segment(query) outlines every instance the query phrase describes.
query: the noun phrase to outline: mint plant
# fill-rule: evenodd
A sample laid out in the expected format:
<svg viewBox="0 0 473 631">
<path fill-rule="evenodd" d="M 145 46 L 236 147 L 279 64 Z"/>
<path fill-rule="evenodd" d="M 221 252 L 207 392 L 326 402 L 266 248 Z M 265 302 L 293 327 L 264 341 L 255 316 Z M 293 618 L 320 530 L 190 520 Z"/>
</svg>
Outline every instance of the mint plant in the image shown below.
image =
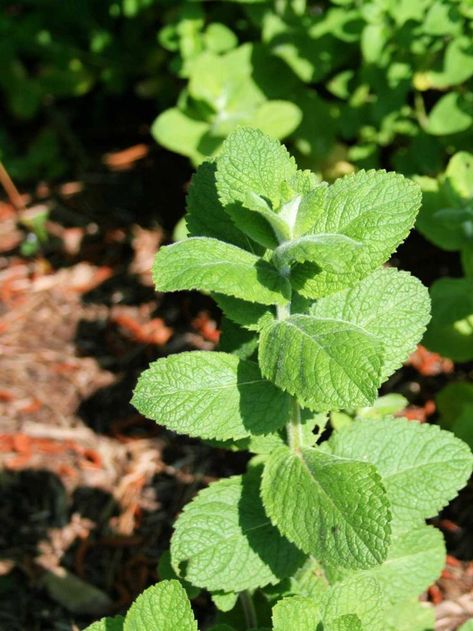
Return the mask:
<svg viewBox="0 0 473 631">
<path fill-rule="evenodd" d="M 436 280 L 431 287 L 432 309 L 432 319 L 424 339 L 426 346 L 432 350 L 459 362 L 473 360 L 473 153 L 459 152 L 451 158 L 445 172 L 436 179 L 424 177 L 418 179 L 424 193 L 424 202 L 416 227 L 426 238 L 440 248 L 449 251 L 458 253 L 461 259 L 463 274 L 462 278 L 451 278 L 447 277 Z"/>
<path fill-rule="evenodd" d="M 268 56 L 259 48 L 251 44 L 246 44 L 226 52 L 205 49 L 194 53 L 184 66 L 189 76 L 188 88 L 180 99 L 179 105 L 162 112 L 154 122 L 152 132 L 157 141 L 167 148 L 187 156 L 196 164 L 217 152 L 226 136 L 239 125 L 248 125 L 259 128 L 277 138 L 285 138 L 298 127 L 302 117 L 300 109 L 296 104 L 277 97 L 282 94 L 290 92 L 291 88 L 288 70 L 280 60 Z M 277 84 L 266 86 L 255 80 L 255 75 L 278 76 Z"/>
<path fill-rule="evenodd" d="M 473 447 L 473 384 L 466 381 L 456 381 L 448 384 L 437 394 L 436 401 L 437 407 L 439 414 L 439 424 L 443 427 L 450 430 L 457 436 Z"/>
<path fill-rule="evenodd" d="M 416 599 L 440 575 L 446 551 L 440 532 L 424 522 L 437 514 L 468 480 L 473 462 L 469 448 L 447 430 L 365 410 L 375 403 L 379 386 L 402 364 L 422 336 L 429 318 L 428 290 L 408 273 L 382 266 L 413 226 L 421 199 L 418 185 L 393 172 L 363 171 L 340 179 L 330 186 L 299 168 L 281 143 L 254 129 L 240 128 L 230 134 L 216 160 L 202 164 L 193 179 L 188 198 L 187 223 L 190 238 L 159 249 L 152 272 L 158 291 L 202 290 L 212 293 L 231 325 L 221 343 L 238 351 L 190 351 L 156 360 L 139 378 L 132 402 L 141 413 L 176 432 L 207 440 L 231 449 L 247 449 L 254 454 L 246 473 L 217 481 L 200 491 L 177 518 L 171 542 L 171 565 L 177 578 L 157 584 L 140 596 L 121 623 L 126 631 L 188 631 L 198 629 L 184 587 L 207 589 L 217 607 L 213 631 L 255 629 L 281 631 L 426 630 L 433 626 L 433 613 Z M 349 424 L 333 425 L 329 439 L 329 413 L 355 417 Z M 388 411 L 398 403 L 384 401 Z M 109 628 L 104 620 L 94 630 Z"/>
<path fill-rule="evenodd" d="M 188 81 L 173 107 L 160 114 L 154 130 L 158 142 L 198 163 L 206 156 L 214 155 L 225 137 L 238 125 L 262 126 L 263 131 L 279 138 L 288 138 L 299 157 L 311 168 L 317 168 L 331 179 L 356 167 L 370 168 L 387 165 L 408 175 L 437 173 L 443 168 L 446 156 L 470 146 L 473 117 L 473 95 L 472 8 L 469 0 L 426 0 L 378 1 L 333 0 L 319 4 L 306 0 L 227 0 L 218 2 L 195 2 L 178 8 L 175 2 L 167 14 L 161 44 L 175 52 L 171 70 Z M 231 60 L 242 54 L 237 52 L 252 46 L 251 74 L 236 69 Z M 266 103 L 267 115 L 256 114 L 255 88 L 268 99 L 283 99 L 285 107 Z M 208 30 L 214 24 L 220 36 L 208 38 Z M 291 111 L 291 104 L 301 115 L 300 125 Z"/>
</svg>

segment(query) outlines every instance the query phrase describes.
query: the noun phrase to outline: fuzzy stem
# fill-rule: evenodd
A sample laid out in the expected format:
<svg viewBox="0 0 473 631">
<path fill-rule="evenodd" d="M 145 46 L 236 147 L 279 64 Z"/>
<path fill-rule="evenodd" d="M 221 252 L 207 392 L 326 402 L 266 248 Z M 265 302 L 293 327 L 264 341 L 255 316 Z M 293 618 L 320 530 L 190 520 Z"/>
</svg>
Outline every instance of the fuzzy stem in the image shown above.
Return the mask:
<svg viewBox="0 0 473 631">
<path fill-rule="evenodd" d="M 298 452 L 303 447 L 304 441 L 301 420 L 301 410 L 296 398 L 292 398 L 292 403 L 291 418 L 286 427 L 289 445 L 292 450 Z"/>
<path fill-rule="evenodd" d="M 256 628 L 258 623 L 257 618 L 256 611 L 254 606 L 253 599 L 249 591 L 245 589 L 245 591 L 239 593 L 239 597 L 240 601 L 243 611 L 247 628 L 248 629 Z"/>
<path fill-rule="evenodd" d="M 297 452 L 300 451 L 304 441 L 301 420 L 301 413 L 299 405 L 296 398 L 292 398 L 291 417 L 286 426 L 289 447 Z M 290 316 L 291 310 L 291 301 L 282 306 L 277 306 L 277 318 L 280 322 L 286 319 Z"/>
</svg>

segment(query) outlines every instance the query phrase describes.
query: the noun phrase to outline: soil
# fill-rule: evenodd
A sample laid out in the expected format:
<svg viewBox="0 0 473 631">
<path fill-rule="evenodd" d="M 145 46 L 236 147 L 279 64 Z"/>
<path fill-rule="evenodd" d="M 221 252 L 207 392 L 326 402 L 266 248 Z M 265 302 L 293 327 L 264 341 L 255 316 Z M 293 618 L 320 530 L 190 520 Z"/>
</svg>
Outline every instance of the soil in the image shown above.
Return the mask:
<svg viewBox="0 0 473 631">
<path fill-rule="evenodd" d="M 140 416 L 128 403 L 138 375 L 154 358 L 187 349 L 213 349 L 218 341 L 219 312 L 210 299 L 193 292 L 156 296 L 150 277 L 151 260 L 160 244 L 170 240 L 172 229 L 183 213 L 185 192 L 191 171 L 186 161 L 156 148 L 143 132 L 128 132 L 121 146 L 102 146 L 103 151 L 79 180 L 54 185 L 40 184 L 29 194 L 28 207 L 43 205 L 50 209 L 48 244 L 34 258 L 21 257 L 19 248 L 27 235 L 19 220 L 19 212 L 5 199 L 0 205 L 0 452 L 3 471 L 0 475 L 0 629 L 7 631 L 66 631 L 82 628 L 105 612 L 121 612 L 146 587 L 159 579 L 158 562 L 169 541 L 173 520 L 198 489 L 210 481 L 244 471 L 247 455 L 222 451 L 174 434 Z M 473 489 L 470 485 L 435 522 L 446 535 L 449 554 L 443 576 L 423 597 L 436 604 L 439 631 L 452 631 L 473 614 Z M 420 348 L 407 364 L 383 389 L 408 396 L 407 417 L 425 422 L 435 422 L 434 394 L 449 380 L 472 376 L 472 365 L 457 366 Z M 414 233 L 396 254 L 393 263 L 418 275 L 427 285 L 440 275 L 458 275 L 458 262 L 453 255 L 439 252 Z M 208 602 L 202 597 L 196 603 L 198 615 L 205 620 Z"/>
</svg>

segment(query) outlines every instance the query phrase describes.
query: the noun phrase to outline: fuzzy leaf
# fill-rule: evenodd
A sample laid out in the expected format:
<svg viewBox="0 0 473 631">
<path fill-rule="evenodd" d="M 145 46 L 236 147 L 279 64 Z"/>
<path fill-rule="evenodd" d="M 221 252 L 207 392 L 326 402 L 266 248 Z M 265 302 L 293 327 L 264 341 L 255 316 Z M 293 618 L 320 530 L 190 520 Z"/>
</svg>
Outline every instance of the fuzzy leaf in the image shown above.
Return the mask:
<svg viewBox="0 0 473 631">
<path fill-rule="evenodd" d="M 273 608 L 272 615 L 273 631 L 317 631 L 320 620 L 320 611 L 319 607 L 313 599 L 301 596 L 292 596 L 281 599 Z"/>
<path fill-rule="evenodd" d="M 275 431 L 286 423 L 289 413 L 289 397 L 262 378 L 257 363 L 241 360 L 235 355 L 219 352 L 196 351 L 182 353 L 157 360 L 140 377 L 131 403 L 144 415 L 174 431 L 196 437 L 224 440 L 243 438 L 252 434 L 265 434 Z"/>
<path fill-rule="evenodd" d="M 185 219 L 190 237 L 209 237 L 219 239 L 243 248 L 251 250 L 250 240 L 236 228 L 231 219 L 222 206 L 218 198 L 215 178 L 216 166 L 215 162 L 203 162 L 193 176 L 186 199 L 187 213 Z"/>
<path fill-rule="evenodd" d="M 417 599 L 411 599 L 395 605 L 388 609 L 385 613 L 385 626 L 388 631 L 432 631 L 435 627 L 435 608 L 424 602 L 420 603 Z"/>
<path fill-rule="evenodd" d="M 174 568 L 193 584 L 207 589 L 237 592 L 279 582 L 283 578 L 292 574 L 303 561 L 303 555 L 274 528 L 265 513 L 259 496 L 260 480 L 260 470 L 255 468 L 243 476 L 236 476 L 215 482 L 198 494 L 184 509 L 177 521 L 171 543 L 171 554 Z"/>
<path fill-rule="evenodd" d="M 218 346 L 218 350 L 235 355 L 241 359 L 251 359 L 258 347 L 258 338 L 256 333 L 243 328 L 233 322 L 224 316 L 221 321 L 220 332 L 220 336 Z"/>
<path fill-rule="evenodd" d="M 258 206 L 259 210 L 245 208 L 240 204 L 232 204 L 225 207 L 225 211 L 230 217 L 233 223 L 242 234 L 254 244 L 254 248 L 273 249 L 277 247 L 278 241 L 276 234 L 278 227 L 288 231 L 277 214 L 266 209 L 264 210 Z M 271 225 L 266 218 L 267 215 L 271 215 Z M 250 200 L 251 204 L 255 200 Z"/>
<path fill-rule="evenodd" d="M 384 625 L 383 613 L 384 605 L 381 587 L 374 578 L 360 574 L 334 584 L 324 595 L 321 602 L 322 616 L 324 622 L 334 621 L 343 616 L 348 615 L 357 616 L 361 622 L 362 628 L 371 631 L 384 631 Z"/>
<path fill-rule="evenodd" d="M 297 397 L 303 406 L 319 411 L 326 411 L 349 407 L 369 405 L 375 400 L 380 381 L 383 347 L 382 343 L 369 333 L 353 324 L 334 319 L 322 319 L 304 315 L 293 315 L 286 319 L 267 326 L 261 331 L 259 354 L 259 361 L 263 375 L 284 390 Z"/>
<path fill-rule="evenodd" d="M 296 262 L 301 263 L 308 261 L 317 264 L 320 268 L 336 273 L 351 270 L 354 253 L 358 248 L 362 247 L 362 243 L 344 235 L 334 234 L 317 234 L 303 236 L 291 241 L 284 242 L 274 251 L 273 258 L 278 267 L 287 265 L 289 266 Z"/>
<path fill-rule="evenodd" d="M 399 532 L 422 524 L 423 520 L 435 516 L 449 502 L 466 483 L 471 473 L 473 460 L 469 448 L 449 432 L 440 430 L 438 426 L 428 425 L 402 419 L 388 419 L 379 420 L 357 420 L 349 427 L 332 435 L 328 443 L 334 454 L 343 458 L 352 458 L 372 463 L 380 473 L 390 501 L 393 520 L 391 525 Z"/>
<path fill-rule="evenodd" d="M 256 331 L 261 328 L 263 318 L 275 316 L 274 309 L 257 304 L 241 300 L 230 296 L 226 296 L 222 294 L 213 294 L 213 297 L 228 319 L 237 324 L 247 329 Z"/>
<path fill-rule="evenodd" d="M 424 337 L 424 344 L 430 349 L 456 361 L 463 362 L 473 359 L 473 278 L 440 278 L 434 282 L 431 288 L 432 310 L 432 318 Z"/>
<path fill-rule="evenodd" d="M 324 211 L 325 200 L 328 187 L 327 183 L 324 182 L 317 185 L 313 185 L 310 190 L 305 192 L 299 205 L 293 231 L 294 238 L 297 238 L 311 231 L 321 215 Z"/>
<path fill-rule="evenodd" d="M 356 174 L 347 176 L 339 179 L 327 189 L 325 201 L 325 210 L 319 217 L 313 229 L 313 233 L 339 233 L 360 242 L 364 245 L 354 252 L 351 270 L 336 274 L 326 269 L 315 276 L 309 264 L 304 264 L 295 268 L 292 274 L 292 281 L 296 289 L 306 296 L 317 298 L 352 285 L 385 262 L 407 235 L 413 226 L 421 201 L 420 189 L 418 185 L 398 174 L 381 171 L 361 171 Z"/>
<path fill-rule="evenodd" d="M 319 600 L 321 596 L 329 587 L 328 581 L 323 570 L 318 562 L 312 557 L 308 557 L 304 564 L 291 578 L 291 592 L 298 595 L 309 597 L 314 600 Z"/>
<path fill-rule="evenodd" d="M 401 366 L 421 339 L 430 316 L 430 302 L 427 289 L 415 278 L 408 273 L 387 268 L 375 271 L 355 286 L 319 300 L 311 310 L 312 315 L 322 318 L 334 318 L 355 324 L 376 337 L 384 343 L 382 378 L 385 379 Z"/>
<path fill-rule="evenodd" d="M 364 576 L 371 576 L 377 580 L 384 592 L 386 601 L 395 605 L 411 597 L 418 596 L 428 588 L 439 576 L 444 566 L 446 552 L 443 537 L 439 530 L 431 526 L 423 526 L 396 535 L 392 541 L 387 558 L 381 565 L 362 572 Z"/>
<path fill-rule="evenodd" d="M 132 605 L 125 618 L 124 631 L 197 631 L 197 625 L 186 592 L 178 580 L 170 580 L 161 582 L 145 590 Z"/>
<path fill-rule="evenodd" d="M 331 456 L 317 449 L 303 448 L 298 456 L 284 446 L 272 453 L 267 462 L 263 476 L 262 495 L 264 506 L 272 521 L 284 535 L 306 553 L 312 555 L 323 563 L 350 568 L 367 568 L 380 563 L 386 558 L 390 535 L 390 517 L 388 500 L 380 478 L 374 466 L 366 463 Z"/>
<path fill-rule="evenodd" d="M 157 253 L 153 267 L 153 278 L 158 291 L 173 291 L 197 289 L 218 292 L 252 302 L 271 305 L 275 303 L 283 304 L 287 301 L 288 291 L 288 281 L 281 276 L 273 266 L 254 255 L 233 245 L 210 238 L 195 237 L 161 248 Z"/>
<path fill-rule="evenodd" d="M 335 619 L 324 626 L 324 631 L 364 631 L 360 618 L 355 614 L 347 614 L 342 616 Z"/>
<path fill-rule="evenodd" d="M 114 617 L 106 617 L 86 627 L 84 631 L 123 631 L 125 619 L 121 616 L 116 616 Z"/>
<path fill-rule="evenodd" d="M 221 202 L 226 205 L 238 202 L 246 206 L 251 199 L 254 203 L 258 197 L 263 203 L 265 199 L 271 203 L 273 210 L 277 210 L 281 205 L 281 187 L 282 183 L 295 175 L 297 170 L 295 161 L 280 142 L 267 136 L 259 130 L 244 128 L 239 128 L 232 133 L 223 144 L 221 153 L 217 160 L 217 185 Z"/>
</svg>

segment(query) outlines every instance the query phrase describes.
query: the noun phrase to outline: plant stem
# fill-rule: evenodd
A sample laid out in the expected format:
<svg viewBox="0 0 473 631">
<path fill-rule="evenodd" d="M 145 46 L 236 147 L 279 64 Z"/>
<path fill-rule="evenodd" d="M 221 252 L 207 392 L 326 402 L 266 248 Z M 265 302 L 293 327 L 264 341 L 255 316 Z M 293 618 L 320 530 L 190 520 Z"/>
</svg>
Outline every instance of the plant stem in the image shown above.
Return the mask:
<svg viewBox="0 0 473 631">
<path fill-rule="evenodd" d="M 461 259 L 464 276 L 468 278 L 473 278 L 473 246 L 469 246 L 463 248 L 461 252 Z"/>
<path fill-rule="evenodd" d="M 289 445 L 292 450 L 297 452 L 303 447 L 304 441 L 301 420 L 301 410 L 296 398 L 292 398 L 292 403 L 291 418 L 286 427 Z"/>
<path fill-rule="evenodd" d="M 291 303 L 289 302 L 284 305 L 277 305 L 276 310 L 277 315 L 277 319 L 280 321 L 287 319 L 290 315 Z"/>
<path fill-rule="evenodd" d="M 246 625 L 248 629 L 256 628 L 258 623 L 257 618 L 256 611 L 254 606 L 253 599 L 249 591 L 245 589 L 245 591 L 239 593 L 240 602 L 244 613 L 245 621 Z"/>
<path fill-rule="evenodd" d="M 303 436 L 300 407 L 296 398 L 292 398 L 291 418 L 290 419 L 286 426 L 289 447 L 296 452 L 300 450 L 304 443 Z M 282 306 L 277 306 L 277 318 L 280 322 L 286 319 L 290 316 L 291 310 L 291 301 Z"/>
<path fill-rule="evenodd" d="M 15 185 L 13 181 L 7 171 L 2 162 L 0 162 L 0 182 L 4 189 L 11 203 L 15 208 L 17 210 L 24 210 L 25 208 L 21 195 Z"/>
<path fill-rule="evenodd" d="M 422 129 L 426 129 L 428 122 L 428 117 L 426 112 L 425 107 L 424 101 L 422 95 L 419 91 L 414 91 L 414 99 L 415 113 L 419 124 Z"/>
</svg>

